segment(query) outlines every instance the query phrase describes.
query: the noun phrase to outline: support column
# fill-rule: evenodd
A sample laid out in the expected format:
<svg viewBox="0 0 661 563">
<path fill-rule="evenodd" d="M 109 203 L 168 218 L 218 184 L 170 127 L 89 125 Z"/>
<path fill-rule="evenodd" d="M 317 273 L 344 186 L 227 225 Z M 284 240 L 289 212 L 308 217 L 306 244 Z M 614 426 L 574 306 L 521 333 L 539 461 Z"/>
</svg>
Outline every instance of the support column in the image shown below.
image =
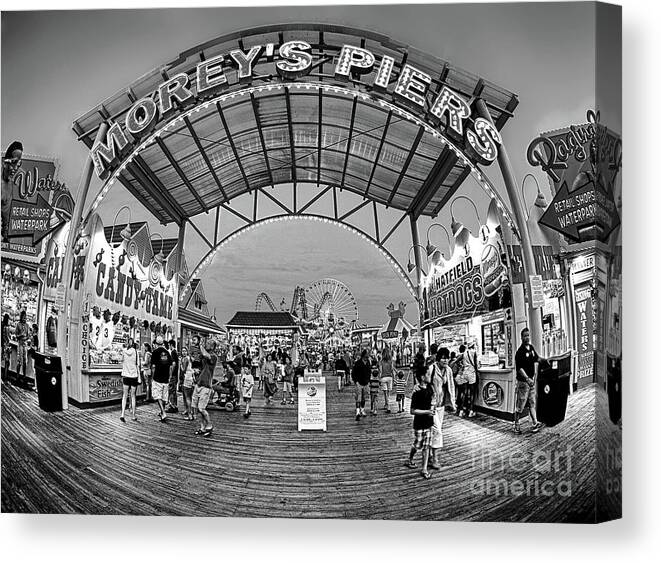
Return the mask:
<svg viewBox="0 0 661 563">
<path fill-rule="evenodd" d="M 418 304 L 418 314 L 420 327 L 422 326 L 423 318 L 421 307 L 423 306 L 422 299 L 422 263 L 421 246 L 419 240 L 419 236 L 417 224 L 417 220 L 412 213 L 409 215 L 410 221 L 416 271 L 416 296 Z"/>
<path fill-rule="evenodd" d="M 541 352 L 541 340 L 542 334 L 541 311 L 532 307 L 532 290 L 530 282 L 530 275 L 536 275 L 536 269 L 532 247 L 529 235 L 525 210 L 520 192 L 508 154 L 504 144 L 501 144 L 498 149 L 498 162 L 512 207 L 513 214 L 520 234 L 523 267 L 528 299 L 528 326 L 530 330 L 531 342 L 536 349 Z M 479 115 L 494 124 L 485 102 L 479 97 L 476 101 L 476 107 Z"/>
<path fill-rule="evenodd" d="M 69 314 L 70 304 L 70 291 L 74 257 L 73 249 L 78 237 L 83 211 L 87 200 L 93 169 L 91 154 L 88 154 L 83 169 L 76 194 L 76 200 L 66 244 L 66 251 L 63 256 L 62 275 L 62 281 L 64 285 L 64 309 L 58 313 L 57 349 L 62 359 L 63 374 L 62 379 L 62 404 L 64 409 L 68 409 L 68 367 L 66 359 L 68 347 L 67 336 L 67 331 L 70 324 Z M 102 122 L 99 127 L 95 141 L 95 145 L 104 138 L 108 129 L 108 123 Z M 73 361 L 79 361 L 79 358 L 73 358 Z"/>
<path fill-rule="evenodd" d="M 176 270 L 175 277 L 177 281 L 175 289 L 176 293 L 175 297 L 176 311 L 176 321 L 174 324 L 175 329 L 176 340 L 181 340 L 182 335 L 181 326 L 179 322 L 178 314 L 180 294 L 179 296 L 180 288 L 180 274 L 183 261 L 183 251 L 185 236 L 185 231 L 186 221 L 184 219 L 179 226 L 177 249 L 178 250 L 176 258 L 175 269 Z"/>
</svg>

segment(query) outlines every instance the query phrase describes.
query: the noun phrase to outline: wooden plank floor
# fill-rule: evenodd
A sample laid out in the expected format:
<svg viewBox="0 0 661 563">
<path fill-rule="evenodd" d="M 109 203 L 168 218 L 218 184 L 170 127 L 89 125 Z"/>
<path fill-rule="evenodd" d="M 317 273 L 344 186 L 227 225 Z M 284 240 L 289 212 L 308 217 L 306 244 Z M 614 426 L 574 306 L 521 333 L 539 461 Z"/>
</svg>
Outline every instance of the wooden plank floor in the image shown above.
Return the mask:
<svg viewBox="0 0 661 563">
<path fill-rule="evenodd" d="M 138 406 L 138 422 L 119 420 L 119 406 L 83 410 L 72 407 L 67 412 L 49 413 L 39 410 L 36 393 L 2 384 L 2 512 L 275 517 L 513 521 L 590 521 L 594 520 L 595 470 L 594 388 L 571 395 L 565 422 L 532 435 L 526 420 L 523 436 L 514 436 L 509 423 L 481 415 L 469 420 L 446 414 L 441 467 L 428 482 L 403 465 L 412 441 L 411 415 L 380 412 L 359 422 L 354 421 L 351 387 L 338 392 L 333 379 L 328 390 L 328 432 L 298 432 L 294 406 L 267 405 L 257 396 L 250 420 L 236 412 L 210 411 L 215 432 L 208 438 L 194 436 L 195 424 L 173 414 L 168 424 L 159 423 L 155 404 Z M 544 456 L 556 456 L 547 465 Z M 569 447 L 571 463 L 565 458 Z"/>
</svg>

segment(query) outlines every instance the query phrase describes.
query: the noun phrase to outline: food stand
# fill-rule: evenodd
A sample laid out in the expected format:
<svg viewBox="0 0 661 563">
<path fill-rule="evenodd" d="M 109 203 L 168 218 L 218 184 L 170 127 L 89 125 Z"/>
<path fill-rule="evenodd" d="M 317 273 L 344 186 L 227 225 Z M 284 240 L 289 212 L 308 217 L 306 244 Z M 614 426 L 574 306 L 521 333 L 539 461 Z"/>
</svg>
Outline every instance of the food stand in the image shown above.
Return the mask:
<svg viewBox="0 0 661 563">
<path fill-rule="evenodd" d="M 280 348 L 291 356 L 294 363 L 298 360 L 298 345 L 302 330 L 300 326 L 289 312 L 257 311 L 238 311 L 226 325 L 228 346 L 239 346 L 244 350 L 249 347 L 252 356 L 269 353 Z"/>
<path fill-rule="evenodd" d="M 458 353 L 460 344 L 475 343 L 479 362 L 478 369 L 478 389 L 475 399 L 475 409 L 506 419 L 512 419 L 514 414 L 516 383 L 514 369 L 514 359 L 516 343 L 514 309 L 508 266 L 508 257 L 499 226 L 495 221 L 480 228 L 480 235 L 476 238 L 464 227 L 457 223 L 453 224 L 455 243 L 452 255 L 447 261 L 443 259 L 432 265 L 429 274 L 423 277 L 423 303 L 424 307 L 422 331 L 427 348 L 433 343 Z"/>
</svg>

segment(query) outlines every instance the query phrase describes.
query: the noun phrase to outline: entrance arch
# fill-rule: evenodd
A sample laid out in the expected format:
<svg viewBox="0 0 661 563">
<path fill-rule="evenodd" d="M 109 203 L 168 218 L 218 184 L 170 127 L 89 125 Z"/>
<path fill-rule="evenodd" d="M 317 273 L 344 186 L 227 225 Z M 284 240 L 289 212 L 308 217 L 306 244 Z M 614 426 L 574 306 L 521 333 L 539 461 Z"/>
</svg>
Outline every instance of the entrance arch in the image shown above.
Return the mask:
<svg viewBox="0 0 661 563">
<path fill-rule="evenodd" d="M 333 190 L 334 199 L 349 191 L 361 197 L 364 205 L 394 209 L 410 220 L 412 245 L 419 245 L 416 222 L 420 216 L 436 217 L 469 175 L 496 202 L 513 231 L 517 232 L 514 220 L 481 166 L 495 161 L 501 139 L 499 133 L 519 103 L 516 95 L 463 69 L 371 31 L 332 25 L 312 23 L 263 26 L 226 35 L 189 49 L 171 61 L 140 78 L 73 122 L 73 130 L 90 150 L 97 174 L 106 181 L 88 208 L 88 218 L 115 183 L 123 184 L 162 224 L 178 223 L 183 243 L 184 226 L 190 224 L 210 248 L 192 273 L 197 276 L 223 242 L 206 238 L 194 221 L 201 215 L 224 210 L 237 214 L 230 204 L 244 194 L 270 197 L 288 217 L 308 217 L 297 201 L 310 186 Z M 394 264 L 416 299 L 420 298 L 421 254 L 415 249 L 417 285 L 413 284 L 379 236 L 377 224 L 375 237 L 352 227 L 376 247 Z M 290 209 L 265 189 L 291 184 L 294 203 Z M 233 237 L 258 224 L 256 213 L 245 225 L 228 236 Z M 104 122 L 109 128 L 107 134 L 95 141 L 97 132 Z M 336 211 L 323 219 L 343 223 Z M 482 103 L 487 115 L 476 108 Z"/>
</svg>

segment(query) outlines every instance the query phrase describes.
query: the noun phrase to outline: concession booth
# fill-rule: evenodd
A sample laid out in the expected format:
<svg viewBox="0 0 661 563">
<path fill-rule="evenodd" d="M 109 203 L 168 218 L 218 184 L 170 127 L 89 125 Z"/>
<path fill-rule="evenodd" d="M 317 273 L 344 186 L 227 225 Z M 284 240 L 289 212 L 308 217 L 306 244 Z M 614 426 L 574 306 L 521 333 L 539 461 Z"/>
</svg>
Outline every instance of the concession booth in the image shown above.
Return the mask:
<svg viewBox="0 0 661 563">
<path fill-rule="evenodd" d="M 69 347 L 66 351 L 66 364 L 70 370 L 68 391 L 71 402 L 81 406 L 96 406 L 120 399 L 122 392 L 121 372 L 124 346 L 129 337 L 136 341 L 141 356 L 144 342 L 152 343 L 158 334 L 167 340 L 175 335 L 178 287 L 177 278 L 162 252 L 160 241 L 153 245 L 147 223 L 131 223 L 104 229 L 101 218 L 93 213 L 74 249 L 74 259 Z M 144 395 L 146 391 L 144 383 L 138 387 L 138 396 Z"/>
<path fill-rule="evenodd" d="M 507 251 L 502 239 L 498 221 L 487 220 L 487 225 L 482 226 L 476 238 L 461 223 L 453 222 L 454 248 L 451 256 L 447 261 L 440 257 L 433 260 L 428 274 L 423 277 L 423 299 L 424 309 L 422 331 L 427 350 L 434 343 L 458 354 L 460 345 L 474 345 L 478 359 L 478 390 L 475 400 L 475 409 L 506 419 L 512 419 L 515 406 L 515 377 L 514 360 L 516 341 L 514 312 Z"/>
</svg>

